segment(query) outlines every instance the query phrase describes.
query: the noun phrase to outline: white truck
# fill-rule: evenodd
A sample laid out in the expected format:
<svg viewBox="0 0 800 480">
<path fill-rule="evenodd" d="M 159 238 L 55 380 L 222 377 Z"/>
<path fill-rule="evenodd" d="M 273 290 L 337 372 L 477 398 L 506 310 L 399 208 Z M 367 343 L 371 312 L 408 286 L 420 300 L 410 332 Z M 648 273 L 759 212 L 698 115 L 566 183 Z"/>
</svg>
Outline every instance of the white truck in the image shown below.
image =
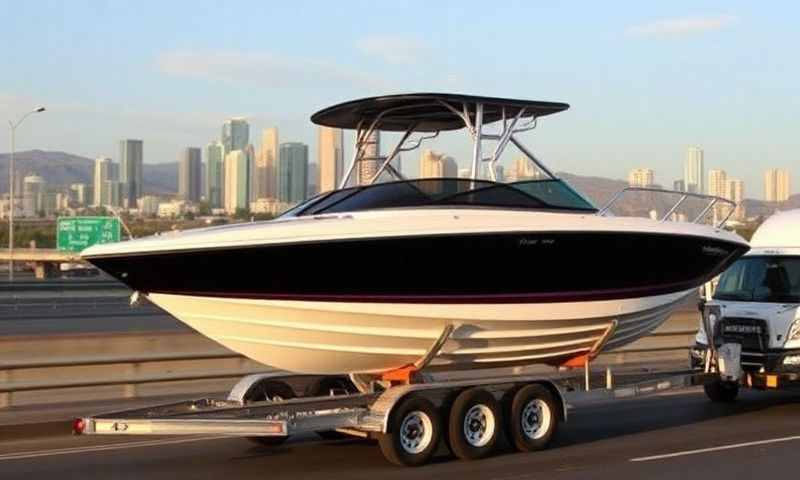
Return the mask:
<svg viewBox="0 0 800 480">
<path fill-rule="evenodd" d="M 722 374 L 705 386 L 706 393 L 712 401 L 734 401 L 741 387 L 764 389 L 786 389 L 800 386 L 800 209 L 774 213 L 758 228 L 751 240 L 751 250 L 721 275 L 712 296 L 701 302 L 703 319 L 692 353 L 692 362 L 695 369 L 716 370 Z M 706 332 L 712 332 L 710 343 Z"/>
</svg>

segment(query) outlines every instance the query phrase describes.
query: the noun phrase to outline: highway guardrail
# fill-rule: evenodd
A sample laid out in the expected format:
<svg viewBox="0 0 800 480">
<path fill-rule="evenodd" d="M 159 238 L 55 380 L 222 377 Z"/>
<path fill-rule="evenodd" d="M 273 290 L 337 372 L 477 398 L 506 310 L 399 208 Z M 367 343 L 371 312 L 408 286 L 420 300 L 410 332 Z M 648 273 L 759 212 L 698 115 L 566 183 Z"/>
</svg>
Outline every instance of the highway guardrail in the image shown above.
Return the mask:
<svg viewBox="0 0 800 480">
<path fill-rule="evenodd" d="M 255 365 L 244 356 L 224 350 L 210 352 L 175 353 L 151 355 L 99 356 L 73 357 L 69 358 L 50 358 L 16 361 L 0 363 L 0 408 L 14 406 L 14 394 L 20 392 L 113 386 L 123 386 L 123 398 L 138 397 L 137 385 L 205 380 L 238 378 L 247 374 L 274 371 L 271 367 Z M 643 354 L 688 352 L 690 346 L 686 344 L 686 338 L 695 334 L 696 330 L 670 330 L 655 333 L 643 338 L 664 337 L 684 337 L 684 341 L 677 341 L 673 344 L 644 348 L 625 348 L 602 353 L 601 358 L 614 358 L 616 363 L 623 363 L 626 357 Z M 123 375 L 81 378 L 69 378 L 57 370 L 72 367 L 96 367 L 106 365 L 124 365 L 126 369 Z M 237 358 L 240 362 L 239 368 L 226 367 L 198 372 L 196 364 L 187 369 L 177 368 L 174 362 L 193 362 L 215 360 L 233 360 Z M 29 371 L 39 371 L 53 369 L 53 375 L 47 375 L 48 380 L 12 380 L 13 372 L 22 370 Z M 165 363 L 164 372 L 142 371 L 141 367 L 146 364 L 158 364 Z"/>
</svg>

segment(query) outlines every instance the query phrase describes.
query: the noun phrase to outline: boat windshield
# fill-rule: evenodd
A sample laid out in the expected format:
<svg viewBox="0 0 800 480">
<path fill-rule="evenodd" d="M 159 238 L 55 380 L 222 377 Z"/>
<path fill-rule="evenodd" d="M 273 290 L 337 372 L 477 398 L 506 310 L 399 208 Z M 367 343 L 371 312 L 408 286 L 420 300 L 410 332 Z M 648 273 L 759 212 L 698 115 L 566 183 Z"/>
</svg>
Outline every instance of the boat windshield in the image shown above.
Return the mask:
<svg viewBox="0 0 800 480">
<path fill-rule="evenodd" d="M 563 181 L 558 179 L 530 180 L 506 184 L 483 180 L 440 178 L 428 178 L 375 184 L 332 191 L 317 196 L 285 212 L 281 217 L 301 216 L 391 208 L 454 206 L 492 207 L 588 212 L 597 212 L 596 208 Z"/>
<path fill-rule="evenodd" d="M 720 300 L 765 302 L 770 303 L 789 303 L 800 302 L 800 256 L 752 256 L 739 259 L 722 275 L 714 295 L 714 299 Z"/>
</svg>

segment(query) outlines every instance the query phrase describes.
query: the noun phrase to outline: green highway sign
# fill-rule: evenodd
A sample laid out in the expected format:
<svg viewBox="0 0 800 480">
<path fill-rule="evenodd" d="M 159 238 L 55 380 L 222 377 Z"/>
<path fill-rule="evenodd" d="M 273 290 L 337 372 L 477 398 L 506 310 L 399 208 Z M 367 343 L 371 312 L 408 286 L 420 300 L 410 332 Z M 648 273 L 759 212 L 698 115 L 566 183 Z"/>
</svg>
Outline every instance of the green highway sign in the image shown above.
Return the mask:
<svg viewBox="0 0 800 480">
<path fill-rule="evenodd" d="M 120 241 L 120 220 L 115 217 L 60 217 L 57 221 L 57 250 L 63 250 L 77 252 L 96 244 L 116 242 Z"/>
</svg>

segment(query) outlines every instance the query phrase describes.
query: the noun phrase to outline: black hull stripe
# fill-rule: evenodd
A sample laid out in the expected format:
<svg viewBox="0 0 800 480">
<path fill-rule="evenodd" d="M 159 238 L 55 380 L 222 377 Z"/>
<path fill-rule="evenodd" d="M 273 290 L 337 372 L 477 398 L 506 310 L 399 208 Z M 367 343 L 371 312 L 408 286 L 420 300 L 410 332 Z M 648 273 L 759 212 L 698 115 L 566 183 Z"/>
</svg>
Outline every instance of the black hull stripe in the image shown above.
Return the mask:
<svg viewBox="0 0 800 480">
<path fill-rule="evenodd" d="M 368 303 L 433 304 L 517 304 L 540 303 L 565 303 L 642 298 L 686 291 L 699 286 L 703 281 L 699 281 L 688 284 L 666 285 L 657 288 L 647 287 L 627 289 L 603 290 L 579 292 L 575 291 L 571 292 L 479 295 L 340 295 L 281 293 L 262 294 L 257 292 L 227 292 L 223 294 L 219 292 L 177 291 L 162 290 L 147 293 L 156 293 L 203 297 L 247 299 L 256 300 L 302 301 L 313 302 Z"/>
</svg>

